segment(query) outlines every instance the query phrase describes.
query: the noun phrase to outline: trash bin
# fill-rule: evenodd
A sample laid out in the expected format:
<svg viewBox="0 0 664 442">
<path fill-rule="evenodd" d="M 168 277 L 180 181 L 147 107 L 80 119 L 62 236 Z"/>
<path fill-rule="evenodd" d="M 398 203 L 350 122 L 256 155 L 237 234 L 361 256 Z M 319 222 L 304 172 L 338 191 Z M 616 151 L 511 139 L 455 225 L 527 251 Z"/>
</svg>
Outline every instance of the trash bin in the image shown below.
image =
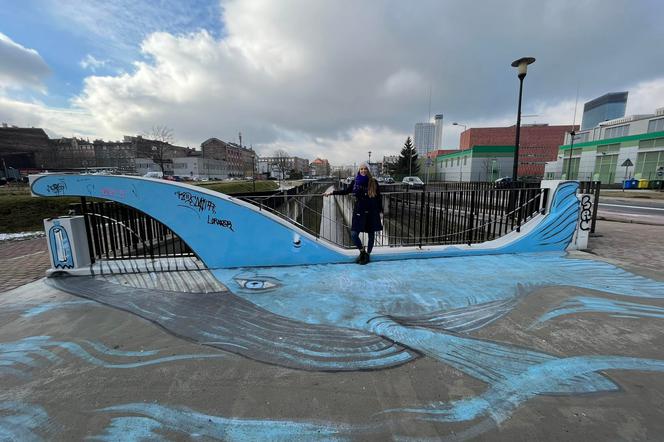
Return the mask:
<svg viewBox="0 0 664 442">
<path fill-rule="evenodd" d="M 664 188 L 664 180 L 650 180 L 649 183 L 649 189 L 651 189 L 660 190 Z"/>
<path fill-rule="evenodd" d="M 85 220 L 83 216 L 74 216 L 70 217 L 65 217 L 44 219 L 44 224 L 48 245 L 49 255 L 52 267 L 50 272 L 61 271 L 70 271 L 83 268 L 90 266 L 91 262 L 85 225 Z"/>
<path fill-rule="evenodd" d="M 634 185 L 634 181 L 636 181 L 637 180 L 632 180 L 631 179 L 623 181 L 623 189 L 632 189 Z"/>
<path fill-rule="evenodd" d="M 640 179 L 642 180 L 639 180 L 638 187 L 640 189 L 647 189 L 649 186 L 649 180 L 644 179 Z"/>
</svg>

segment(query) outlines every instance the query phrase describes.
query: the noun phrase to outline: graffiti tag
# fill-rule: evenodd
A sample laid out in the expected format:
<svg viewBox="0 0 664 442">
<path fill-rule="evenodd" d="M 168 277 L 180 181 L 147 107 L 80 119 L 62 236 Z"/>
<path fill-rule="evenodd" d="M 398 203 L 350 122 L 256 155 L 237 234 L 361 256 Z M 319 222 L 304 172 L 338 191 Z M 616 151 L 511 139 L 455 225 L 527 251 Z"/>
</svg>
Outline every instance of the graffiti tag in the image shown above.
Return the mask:
<svg viewBox="0 0 664 442">
<path fill-rule="evenodd" d="M 177 191 L 175 194 L 181 202 L 187 205 L 180 205 L 183 207 L 191 208 L 199 211 L 199 213 L 205 211 L 209 211 L 216 215 L 216 205 L 211 201 L 207 199 L 197 195 L 195 195 L 190 192 Z"/>
<path fill-rule="evenodd" d="M 51 184 L 47 186 L 46 190 L 48 191 L 46 192 L 52 193 L 57 195 L 61 195 L 65 191 L 67 186 L 64 182 L 65 181 L 59 181 L 61 182 Z"/>
<path fill-rule="evenodd" d="M 590 230 L 590 224 L 592 220 L 592 203 L 589 195 L 583 195 L 581 201 L 580 226 L 579 226 L 581 230 L 586 231 Z"/>
<path fill-rule="evenodd" d="M 126 197 L 126 191 L 121 189 L 106 188 L 102 188 L 101 190 L 101 194 L 106 197 L 114 197 L 118 198 L 123 199 Z"/>
<path fill-rule="evenodd" d="M 234 232 L 232 223 L 230 220 L 220 219 L 215 217 L 211 217 L 208 215 L 207 223 L 209 224 L 216 225 L 221 226 L 219 227 L 227 228 Z"/>
</svg>

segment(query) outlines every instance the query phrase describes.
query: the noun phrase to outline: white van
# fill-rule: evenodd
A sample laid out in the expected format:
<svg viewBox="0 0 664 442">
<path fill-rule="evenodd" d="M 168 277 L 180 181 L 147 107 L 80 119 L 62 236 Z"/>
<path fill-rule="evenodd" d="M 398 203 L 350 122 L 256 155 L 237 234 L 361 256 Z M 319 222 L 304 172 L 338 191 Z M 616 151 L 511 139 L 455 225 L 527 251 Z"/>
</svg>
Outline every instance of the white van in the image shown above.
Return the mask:
<svg viewBox="0 0 664 442">
<path fill-rule="evenodd" d="M 163 172 L 151 171 L 145 174 L 144 177 L 151 178 L 163 178 Z"/>
</svg>

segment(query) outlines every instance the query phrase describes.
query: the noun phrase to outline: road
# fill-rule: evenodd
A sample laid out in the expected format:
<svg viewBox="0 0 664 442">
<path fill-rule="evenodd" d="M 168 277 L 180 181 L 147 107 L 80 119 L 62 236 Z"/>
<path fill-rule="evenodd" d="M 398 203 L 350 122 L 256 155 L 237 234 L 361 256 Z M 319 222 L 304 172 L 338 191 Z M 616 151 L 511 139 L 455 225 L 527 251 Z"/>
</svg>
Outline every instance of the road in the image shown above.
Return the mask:
<svg viewBox="0 0 664 442">
<path fill-rule="evenodd" d="M 640 200 L 617 198 L 612 197 L 610 198 L 600 197 L 600 201 L 598 209 L 598 214 L 599 218 L 615 219 L 624 221 L 629 220 L 633 222 L 641 222 L 664 225 L 664 200 Z"/>
</svg>

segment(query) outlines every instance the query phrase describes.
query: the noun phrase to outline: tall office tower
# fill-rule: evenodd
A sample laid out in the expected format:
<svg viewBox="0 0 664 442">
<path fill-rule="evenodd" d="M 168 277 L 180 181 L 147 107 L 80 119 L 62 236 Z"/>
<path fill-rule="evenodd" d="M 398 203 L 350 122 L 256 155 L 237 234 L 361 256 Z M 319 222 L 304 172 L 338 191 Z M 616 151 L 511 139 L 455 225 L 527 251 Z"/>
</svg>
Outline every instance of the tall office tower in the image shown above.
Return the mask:
<svg viewBox="0 0 664 442">
<path fill-rule="evenodd" d="M 585 103 L 581 127 L 581 130 L 591 129 L 595 127 L 601 122 L 623 117 L 625 114 L 628 92 L 616 92 L 614 93 L 608 93 Z"/>
<path fill-rule="evenodd" d="M 415 128 L 413 144 L 419 157 L 425 156 L 427 152 L 433 150 L 434 145 L 434 141 L 435 125 L 432 123 L 416 123 Z"/>
<path fill-rule="evenodd" d="M 442 137 L 443 131 L 443 114 L 437 114 L 434 118 L 435 133 L 434 138 L 434 146 L 432 150 L 437 150 L 442 149 L 443 141 Z"/>
</svg>

